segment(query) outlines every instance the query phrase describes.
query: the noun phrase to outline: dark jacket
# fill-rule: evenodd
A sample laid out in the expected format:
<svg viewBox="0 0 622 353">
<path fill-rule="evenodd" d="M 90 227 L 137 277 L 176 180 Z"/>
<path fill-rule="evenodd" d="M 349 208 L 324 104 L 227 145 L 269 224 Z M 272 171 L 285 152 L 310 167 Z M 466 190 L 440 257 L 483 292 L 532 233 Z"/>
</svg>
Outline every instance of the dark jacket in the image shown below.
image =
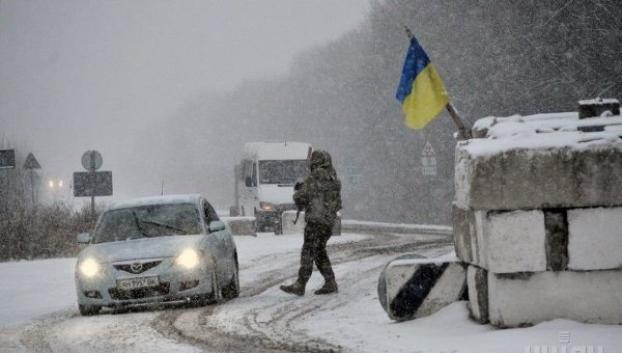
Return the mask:
<svg viewBox="0 0 622 353">
<path fill-rule="evenodd" d="M 298 205 L 304 206 L 305 214 L 305 221 L 308 223 L 318 223 L 333 227 L 337 218 L 337 213 L 342 207 L 341 194 L 341 184 L 332 163 L 331 157 L 329 153 L 324 151 L 316 150 L 311 154 L 310 167 L 310 173 L 305 180 L 301 188 L 294 193 L 294 202 Z"/>
</svg>

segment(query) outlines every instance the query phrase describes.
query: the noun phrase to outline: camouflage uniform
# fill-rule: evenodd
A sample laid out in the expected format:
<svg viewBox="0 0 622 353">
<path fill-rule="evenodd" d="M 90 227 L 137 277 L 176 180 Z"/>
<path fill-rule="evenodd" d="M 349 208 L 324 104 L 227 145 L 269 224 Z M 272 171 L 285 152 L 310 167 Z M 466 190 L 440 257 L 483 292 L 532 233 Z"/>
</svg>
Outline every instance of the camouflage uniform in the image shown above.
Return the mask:
<svg viewBox="0 0 622 353">
<path fill-rule="evenodd" d="M 332 234 L 332 230 L 337 218 L 337 211 L 341 209 L 341 184 L 332 165 L 330 153 L 323 151 L 314 151 L 311 156 L 310 174 L 305 180 L 301 188 L 294 193 L 294 200 L 297 205 L 304 206 L 306 226 L 304 232 L 304 241 L 301 253 L 301 264 L 297 281 L 294 285 L 281 287 L 284 291 L 300 295 L 304 294 L 304 288 L 311 275 L 314 261 L 325 280 L 324 293 L 320 290 L 315 294 L 324 294 L 337 291 L 334 273 L 326 251 L 326 244 Z M 335 290 L 325 290 L 327 285 L 331 286 Z"/>
</svg>

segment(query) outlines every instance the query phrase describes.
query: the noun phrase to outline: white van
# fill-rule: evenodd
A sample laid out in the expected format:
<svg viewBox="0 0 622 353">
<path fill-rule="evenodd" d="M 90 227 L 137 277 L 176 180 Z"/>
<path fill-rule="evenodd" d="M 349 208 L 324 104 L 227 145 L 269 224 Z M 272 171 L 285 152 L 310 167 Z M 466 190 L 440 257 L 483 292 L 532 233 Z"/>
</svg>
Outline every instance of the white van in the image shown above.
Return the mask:
<svg viewBox="0 0 622 353">
<path fill-rule="evenodd" d="M 257 232 L 273 231 L 277 234 L 281 234 L 281 215 L 283 211 L 296 209 L 293 199 L 294 187 L 295 183 L 304 179 L 307 166 L 307 160 L 313 150 L 311 144 L 298 142 L 254 142 L 245 144 L 243 159 L 236 169 L 235 205 L 234 210 L 243 216 L 256 216 Z"/>
</svg>

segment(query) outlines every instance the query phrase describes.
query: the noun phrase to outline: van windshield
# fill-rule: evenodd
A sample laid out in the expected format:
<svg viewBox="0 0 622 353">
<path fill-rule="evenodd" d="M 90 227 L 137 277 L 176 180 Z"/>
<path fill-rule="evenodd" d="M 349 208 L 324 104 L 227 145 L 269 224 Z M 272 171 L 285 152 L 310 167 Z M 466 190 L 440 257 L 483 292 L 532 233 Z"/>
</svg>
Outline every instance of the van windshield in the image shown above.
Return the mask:
<svg viewBox="0 0 622 353">
<path fill-rule="evenodd" d="M 104 214 L 95 231 L 93 243 L 99 243 L 130 240 L 134 239 L 167 236 L 172 235 L 180 235 L 199 234 L 201 231 L 199 215 L 194 204 L 161 204 L 121 209 L 109 211 Z"/>
<path fill-rule="evenodd" d="M 281 184 L 292 185 L 297 181 L 304 177 L 305 171 L 306 160 L 263 160 L 259 162 L 259 175 L 261 184 Z"/>
</svg>

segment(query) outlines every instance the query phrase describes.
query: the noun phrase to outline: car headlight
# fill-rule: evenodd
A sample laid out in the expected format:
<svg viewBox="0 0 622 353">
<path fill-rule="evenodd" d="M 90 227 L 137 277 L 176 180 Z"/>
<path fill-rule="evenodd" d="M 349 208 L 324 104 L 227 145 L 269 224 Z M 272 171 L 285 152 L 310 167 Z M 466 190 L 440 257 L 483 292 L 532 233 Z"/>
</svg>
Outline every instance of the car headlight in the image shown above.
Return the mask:
<svg viewBox="0 0 622 353">
<path fill-rule="evenodd" d="M 98 262 L 92 258 L 86 258 L 86 259 L 82 261 L 79 265 L 79 269 L 80 273 L 86 277 L 92 277 L 96 275 L 100 270 L 100 266 Z"/>
<path fill-rule="evenodd" d="M 180 255 L 176 258 L 175 263 L 187 269 L 191 269 L 195 267 L 199 264 L 199 253 L 193 249 L 189 248 L 182 251 Z"/>
<path fill-rule="evenodd" d="M 266 202 L 260 202 L 260 208 L 264 211 L 270 211 L 274 210 L 274 205 L 272 203 Z"/>
</svg>

